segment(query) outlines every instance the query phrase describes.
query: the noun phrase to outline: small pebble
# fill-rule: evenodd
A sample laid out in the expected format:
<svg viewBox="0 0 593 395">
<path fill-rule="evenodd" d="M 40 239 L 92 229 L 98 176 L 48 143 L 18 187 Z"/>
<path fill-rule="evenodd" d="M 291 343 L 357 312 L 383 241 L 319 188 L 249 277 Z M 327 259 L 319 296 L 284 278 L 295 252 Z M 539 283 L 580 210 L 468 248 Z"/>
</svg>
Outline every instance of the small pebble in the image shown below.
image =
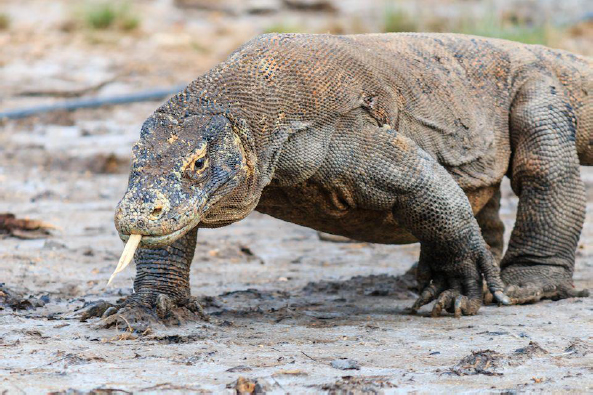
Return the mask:
<svg viewBox="0 0 593 395">
<path fill-rule="evenodd" d="M 334 368 L 344 370 L 360 370 L 360 366 L 357 361 L 348 359 L 336 359 L 331 362 L 331 366 Z"/>
</svg>

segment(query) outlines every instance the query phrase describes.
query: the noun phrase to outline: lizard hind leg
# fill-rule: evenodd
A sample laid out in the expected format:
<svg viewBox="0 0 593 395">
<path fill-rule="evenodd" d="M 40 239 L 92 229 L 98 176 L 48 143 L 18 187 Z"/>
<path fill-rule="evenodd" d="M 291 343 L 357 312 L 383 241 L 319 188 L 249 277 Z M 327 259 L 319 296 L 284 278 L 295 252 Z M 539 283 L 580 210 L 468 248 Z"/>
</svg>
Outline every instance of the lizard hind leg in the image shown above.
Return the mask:
<svg viewBox="0 0 593 395">
<path fill-rule="evenodd" d="M 501 276 L 506 285 L 506 293 L 516 304 L 536 302 L 544 298 L 558 299 L 576 296 L 585 296 L 588 292 L 575 290 L 572 282 L 577 244 L 584 221 L 586 203 L 584 186 L 580 176 L 580 171 L 575 144 L 575 118 L 572 108 L 562 95 L 557 82 L 550 77 L 528 81 L 519 91 L 511 109 L 511 140 L 513 148 L 511 183 L 513 190 L 519 198 L 516 221 L 506 254 L 501 262 Z"/>
</svg>

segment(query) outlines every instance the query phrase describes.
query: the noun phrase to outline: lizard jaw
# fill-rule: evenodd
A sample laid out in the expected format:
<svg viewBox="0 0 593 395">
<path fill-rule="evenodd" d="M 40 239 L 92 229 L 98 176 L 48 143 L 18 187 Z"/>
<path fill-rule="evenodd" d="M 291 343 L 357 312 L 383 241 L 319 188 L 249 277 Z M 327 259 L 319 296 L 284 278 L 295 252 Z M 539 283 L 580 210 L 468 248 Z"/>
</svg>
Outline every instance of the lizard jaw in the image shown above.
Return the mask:
<svg viewBox="0 0 593 395">
<path fill-rule="evenodd" d="M 140 243 L 140 247 L 145 248 L 157 248 L 167 246 L 171 244 L 178 239 L 183 236 L 195 227 L 199 222 L 199 218 L 193 221 L 181 228 L 168 234 L 164 235 L 153 236 L 149 235 L 143 235 Z M 127 234 L 119 233 L 119 236 L 121 240 L 127 243 L 131 235 Z"/>
</svg>

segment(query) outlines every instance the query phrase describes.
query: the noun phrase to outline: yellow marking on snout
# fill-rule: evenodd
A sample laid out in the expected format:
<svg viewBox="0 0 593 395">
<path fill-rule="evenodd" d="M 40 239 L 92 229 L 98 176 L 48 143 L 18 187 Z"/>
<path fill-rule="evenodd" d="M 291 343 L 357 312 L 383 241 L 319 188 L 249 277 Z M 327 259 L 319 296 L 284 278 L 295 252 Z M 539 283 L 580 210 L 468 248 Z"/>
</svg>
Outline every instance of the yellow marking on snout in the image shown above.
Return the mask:
<svg viewBox="0 0 593 395">
<path fill-rule="evenodd" d="M 178 136 L 174 134 L 172 134 L 167 141 L 168 141 L 169 144 L 171 144 L 178 140 Z"/>
</svg>

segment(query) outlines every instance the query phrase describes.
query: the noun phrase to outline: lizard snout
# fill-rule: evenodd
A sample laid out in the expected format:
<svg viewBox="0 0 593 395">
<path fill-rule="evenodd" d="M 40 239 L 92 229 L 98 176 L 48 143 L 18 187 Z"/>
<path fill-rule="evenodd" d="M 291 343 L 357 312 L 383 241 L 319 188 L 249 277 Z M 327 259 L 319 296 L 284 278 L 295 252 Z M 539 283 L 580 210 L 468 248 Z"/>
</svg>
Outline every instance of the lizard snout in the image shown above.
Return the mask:
<svg viewBox="0 0 593 395">
<path fill-rule="evenodd" d="M 146 192 L 138 194 L 127 193 L 119 204 L 116 210 L 115 221 L 116 229 L 123 235 L 137 234 L 146 235 L 160 235 L 169 233 L 175 229 L 168 229 L 174 224 L 169 224 L 167 220 L 170 209 L 170 202 L 163 194 L 158 192 L 154 193 Z"/>
</svg>

